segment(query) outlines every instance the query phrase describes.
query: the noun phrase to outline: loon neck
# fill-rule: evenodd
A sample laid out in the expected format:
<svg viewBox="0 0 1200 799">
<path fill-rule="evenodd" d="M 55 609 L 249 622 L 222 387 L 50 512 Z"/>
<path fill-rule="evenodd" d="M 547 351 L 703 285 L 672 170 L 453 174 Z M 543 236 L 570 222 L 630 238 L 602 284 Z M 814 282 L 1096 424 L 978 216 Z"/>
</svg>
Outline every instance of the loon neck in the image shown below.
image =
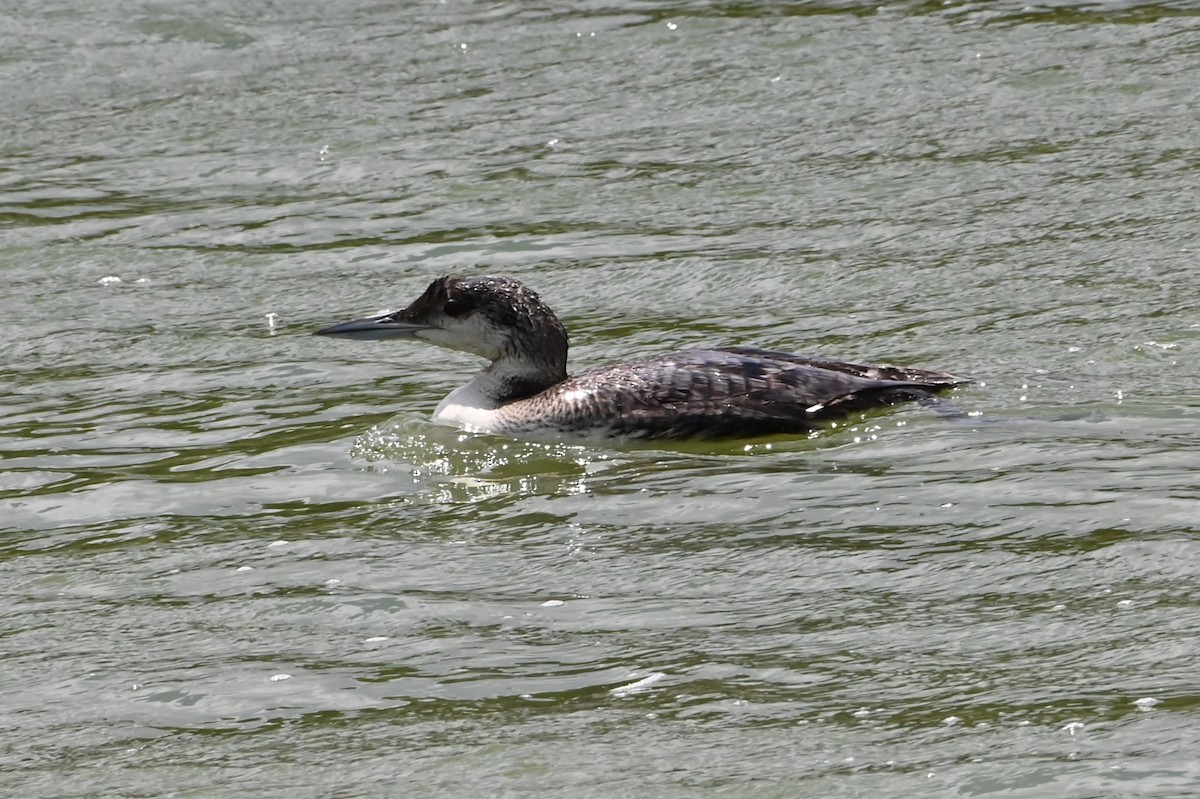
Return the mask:
<svg viewBox="0 0 1200 799">
<path fill-rule="evenodd" d="M 477 401 L 491 408 L 498 408 L 509 403 L 535 395 L 564 380 L 567 376 L 564 363 L 550 363 L 533 360 L 505 357 L 496 360 L 478 374 L 463 388 L 475 397 Z"/>
</svg>

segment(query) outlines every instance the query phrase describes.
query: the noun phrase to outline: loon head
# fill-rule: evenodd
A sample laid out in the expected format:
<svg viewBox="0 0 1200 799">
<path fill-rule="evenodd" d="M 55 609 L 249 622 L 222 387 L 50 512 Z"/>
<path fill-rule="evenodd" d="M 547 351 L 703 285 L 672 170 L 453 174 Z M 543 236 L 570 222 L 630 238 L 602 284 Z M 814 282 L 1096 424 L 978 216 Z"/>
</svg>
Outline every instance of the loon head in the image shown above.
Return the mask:
<svg viewBox="0 0 1200 799">
<path fill-rule="evenodd" d="M 334 325 L 319 330 L 314 334 L 364 340 L 417 339 L 448 348 L 475 354 L 496 363 L 529 364 L 560 377 L 565 373 L 569 337 L 556 315 L 542 302 L 537 294 L 515 279 L 497 276 L 460 277 L 446 276 L 434 280 L 420 297 L 402 310 Z"/>
</svg>

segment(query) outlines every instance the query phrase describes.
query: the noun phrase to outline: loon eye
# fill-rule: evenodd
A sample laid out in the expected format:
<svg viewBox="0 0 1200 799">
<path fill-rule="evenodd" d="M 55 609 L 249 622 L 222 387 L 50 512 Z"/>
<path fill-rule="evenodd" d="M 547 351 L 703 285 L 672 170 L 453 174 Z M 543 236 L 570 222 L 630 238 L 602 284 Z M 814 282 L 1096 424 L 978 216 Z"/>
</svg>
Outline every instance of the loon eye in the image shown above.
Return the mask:
<svg viewBox="0 0 1200 799">
<path fill-rule="evenodd" d="M 475 308 L 474 303 L 467 299 L 462 297 L 454 297 L 447 300 L 443 307 L 444 312 L 451 317 L 460 318 L 470 313 Z"/>
</svg>

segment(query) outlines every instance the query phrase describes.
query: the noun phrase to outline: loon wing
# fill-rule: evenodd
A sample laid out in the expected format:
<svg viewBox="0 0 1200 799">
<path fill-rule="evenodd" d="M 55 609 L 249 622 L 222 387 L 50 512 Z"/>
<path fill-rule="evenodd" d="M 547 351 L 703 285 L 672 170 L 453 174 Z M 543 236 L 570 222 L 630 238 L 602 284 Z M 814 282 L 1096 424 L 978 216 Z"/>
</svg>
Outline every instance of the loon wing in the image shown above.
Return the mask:
<svg viewBox="0 0 1200 799">
<path fill-rule="evenodd" d="M 644 438 L 721 438 L 806 433 L 816 430 L 818 421 L 866 408 L 924 398 L 954 383 L 880 378 L 816 364 L 842 364 L 748 348 L 731 348 L 693 351 L 584 371 L 559 385 L 559 397 L 570 398 L 576 423 L 580 416 L 605 420 L 614 435 Z"/>
<path fill-rule="evenodd" d="M 939 388 L 970 383 L 972 380 L 941 371 L 896 366 L 885 364 L 861 364 L 828 358 L 789 353 L 745 346 L 735 346 L 716 347 L 717 351 L 754 358 L 758 358 L 814 367 L 870 378 L 920 383 Z"/>
</svg>

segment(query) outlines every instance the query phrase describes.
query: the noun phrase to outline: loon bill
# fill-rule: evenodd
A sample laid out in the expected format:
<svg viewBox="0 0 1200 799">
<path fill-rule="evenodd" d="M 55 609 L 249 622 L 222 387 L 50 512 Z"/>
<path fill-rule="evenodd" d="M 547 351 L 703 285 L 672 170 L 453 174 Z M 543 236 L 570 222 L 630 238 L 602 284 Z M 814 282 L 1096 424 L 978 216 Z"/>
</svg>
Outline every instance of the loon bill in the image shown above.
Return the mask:
<svg viewBox="0 0 1200 799">
<path fill-rule="evenodd" d="M 536 293 L 515 279 L 496 276 L 463 277 L 451 276 L 435 279 L 418 299 L 403 310 L 326 327 L 314 334 L 364 340 L 414 339 L 478 355 L 491 364 L 441 401 L 432 420 L 477 432 L 541 439 L 722 439 L 810 433 L 819 429 L 818 423 L 864 409 L 913 400 L 928 400 L 937 392 L 971 381 L 945 372 L 885 365 L 859 364 L 740 346 L 723 346 L 644 358 L 567 374 L 568 335 L 561 322 Z"/>
</svg>

